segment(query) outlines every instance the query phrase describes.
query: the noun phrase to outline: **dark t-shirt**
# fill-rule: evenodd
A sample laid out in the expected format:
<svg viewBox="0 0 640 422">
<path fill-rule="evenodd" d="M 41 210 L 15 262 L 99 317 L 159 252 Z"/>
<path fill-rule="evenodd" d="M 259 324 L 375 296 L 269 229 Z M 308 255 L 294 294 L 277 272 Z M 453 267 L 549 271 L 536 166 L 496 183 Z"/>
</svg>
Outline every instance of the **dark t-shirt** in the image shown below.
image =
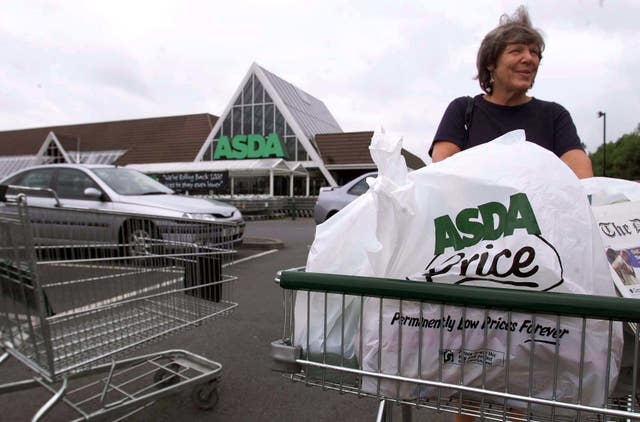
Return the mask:
<svg viewBox="0 0 640 422">
<path fill-rule="evenodd" d="M 568 151 L 582 148 L 575 126 L 568 111 L 557 103 L 539 100 L 533 97 L 529 102 L 515 106 L 506 106 L 494 104 L 484 99 L 482 95 L 477 95 L 474 99 L 474 104 L 468 141 L 464 144 L 465 132 L 465 113 L 468 102 L 468 97 L 461 97 L 454 100 L 450 103 L 440 123 L 429 152 L 431 157 L 434 144 L 438 141 L 448 141 L 452 142 L 464 150 L 490 141 L 510 131 L 524 128 L 527 141 L 533 142 L 553 152 L 559 157 Z"/>
</svg>

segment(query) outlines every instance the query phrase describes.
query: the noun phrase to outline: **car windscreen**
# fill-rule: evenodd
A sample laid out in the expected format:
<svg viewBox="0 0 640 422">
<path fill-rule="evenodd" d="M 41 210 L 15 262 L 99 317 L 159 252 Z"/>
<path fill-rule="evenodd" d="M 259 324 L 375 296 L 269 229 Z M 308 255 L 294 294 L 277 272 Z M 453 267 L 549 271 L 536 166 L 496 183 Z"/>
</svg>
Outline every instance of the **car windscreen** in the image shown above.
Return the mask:
<svg viewBox="0 0 640 422">
<path fill-rule="evenodd" d="M 118 167 L 113 168 L 95 168 L 91 170 L 112 189 L 119 194 L 124 195 L 140 195 L 163 194 L 169 194 L 174 192 L 165 186 L 146 175 L 135 170 Z"/>
</svg>

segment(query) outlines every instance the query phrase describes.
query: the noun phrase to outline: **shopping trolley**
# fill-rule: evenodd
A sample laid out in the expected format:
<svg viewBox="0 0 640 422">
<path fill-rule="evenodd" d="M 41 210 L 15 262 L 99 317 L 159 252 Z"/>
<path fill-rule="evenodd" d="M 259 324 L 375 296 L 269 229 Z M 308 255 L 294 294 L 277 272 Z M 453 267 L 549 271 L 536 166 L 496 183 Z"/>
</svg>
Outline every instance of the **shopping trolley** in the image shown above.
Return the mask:
<svg viewBox="0 0 640 422">
<path fill-rule="evenodd" d="M 403 280 L 311 273 L 299 268 L 279 272 L 276 278 L 284 293 L 284 337 L 271 343 L 271 353 L 275 370 L 284 372 L 292 381 L 378 401 L 378 420 L 391 420 L 395 406 L 405 422 L 425 410 L 426 421 L 434 411 L 468 415 L 483 420 L 640 420 L 640 405 L 638 401 L 639 341 L 637 325 L 640 320 L 640 309 L 633 299 L 451 285 Z M 599 366 L 590 360 L 592 329 L 600 330 L 606 342 L 597 346 L 603 351 Z M 579 329 L 577 346 L 568 360 L 565 349 L 569 322 Z M 522 345 L 515 342 L 520 323 L 526 336 Z M 512 359 L 516 348 L 528 358 L 518 363 Z M 490 347 L 498 334 L 504 350 Z M 615 342 L 624 333 L 624 351 Z M 602 370 L 597 379 L 593 377 L 595 369 Z M 457 338 L 455 348 L 450 344 L 453 337 Z"/>
<path fill-rule="evenodd" d="M 33 417 L 36 421 L 54 409 L 65 419 L 84 420 L 98 418 L 113 420 L 139 411 L 161 397 L 190 388 L 193 402 L 201 409 L 214 408 L 218 398 L 216 388 L 222 376 L 222 364 L 183 350 L 169 350 L 132 357 L 127 353 L 173 333 L 200 325 L 229 314 L 238 305 L 231 300 L 234 277 L 222 273 L 234 253 L 233 246 L 234 227 L 228 224 L 205 221 L 75 209 L 27 207 L 25 195 L 18 195 L 14 203 L 0 203 L 0 345 L 4 350 L 0 362 L 14 358 L 35 373 L 31 379 L 0 385 L 0 394 L 40 386 L 50 391 L 50 398 Z"/>
</svg>

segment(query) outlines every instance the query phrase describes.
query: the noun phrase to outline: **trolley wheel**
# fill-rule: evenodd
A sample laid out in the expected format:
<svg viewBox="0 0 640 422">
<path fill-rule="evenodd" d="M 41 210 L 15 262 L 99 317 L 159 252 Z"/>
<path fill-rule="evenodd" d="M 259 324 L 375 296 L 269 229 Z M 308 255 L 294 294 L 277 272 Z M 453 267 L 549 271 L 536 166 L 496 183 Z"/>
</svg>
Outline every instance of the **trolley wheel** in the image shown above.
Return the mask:
<svg viewBox="0 0 640 422">
<path fill-rule="evenodd" d="M 154 383 L 158 389 L 166 388 L 179 382 L 180 378 L 176 373 L 178 372 L 181 366 L 176 363 L 172 363 L 167 366 L 167 369 L 161 368 L 157 370 L 154 374 L 153 379 Z"/>
<path fill-rule="evenodd" d="M 219 398 L 217 390 L 217 381 L 214 380 L 203 384 L 195 385 L 191 393 L 191 398 L 194 404 L 200 409 L 205 410 L 209 410 L 215 407 L 217 403 Z"/>
</svg>

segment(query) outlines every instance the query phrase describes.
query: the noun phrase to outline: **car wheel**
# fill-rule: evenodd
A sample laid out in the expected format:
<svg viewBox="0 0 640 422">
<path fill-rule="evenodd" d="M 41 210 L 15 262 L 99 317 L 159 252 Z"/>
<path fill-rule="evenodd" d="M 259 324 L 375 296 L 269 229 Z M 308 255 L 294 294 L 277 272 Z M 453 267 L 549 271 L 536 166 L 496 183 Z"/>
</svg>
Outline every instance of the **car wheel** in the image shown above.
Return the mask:
<svg viewBox="0 0 640 422">
<path fill-rule="evenodd" d="M 151 221 L 139 221 L 135 220 L 126 222 L 123 229 L 122 243 L 124 247 L 124 253 L 129 256 L 137 256 L 150 255 L 154 253 L 154 245 L 157 245 L 160 240 L 160 237 L 158 231 Z"/>
</svg>

